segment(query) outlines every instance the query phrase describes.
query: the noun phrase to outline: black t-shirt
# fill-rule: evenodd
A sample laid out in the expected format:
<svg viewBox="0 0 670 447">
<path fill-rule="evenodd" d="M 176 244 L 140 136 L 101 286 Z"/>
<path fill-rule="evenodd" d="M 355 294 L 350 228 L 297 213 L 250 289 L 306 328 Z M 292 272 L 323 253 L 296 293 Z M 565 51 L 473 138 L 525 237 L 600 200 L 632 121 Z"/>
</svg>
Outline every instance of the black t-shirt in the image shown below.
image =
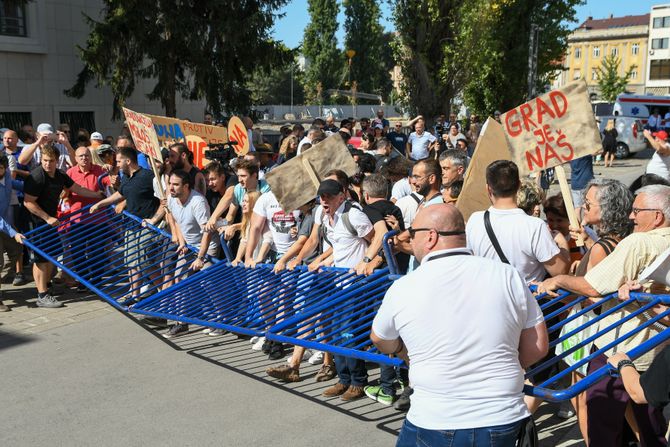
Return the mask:
<svg viewBox="0 0 670 447">
<path fill-rule="evenodd" d="M 373 225 L 377 222 L 384 219 L 386 216 L 391 215 L 395 216 L 399 223 L 401 231 L 405 231 L 403 217 L 400 209 L 390 201 L 386 200 L 380 200 L 363 207 L 363 211 L 370 220 Z M 387 229 L 389 228 L 387 224 Z"/>
<path fill-rule="evenodd" d="M 666 346 L 654 359 L 648 370 L 640 376 L 640 383 L 647 401 L 651 406 L 659 408 L 664 408 L 663 412 L 666 420 L 670 420 L 670 346 Z"/>
<path fill-rule="evenodd" d="M 147 169 L 141 168 L 130 176 L 124 176 L 121 181 L 119 192 L 126 200 L 126 211 L 138 217 L 145 219 L 153 217 L 160 203 L 159 199 L 154 196 L 153 181 L 153 173 Z"/>
<path fill-rule="evenodd" d="M 65 188 L 69 188 L 74 185 L 74 181 L 66 174 L 59 170 L 55 171 L 54 177 L 49 176 L 40 165 L 31 171 L 24 184 L 24 193 L 33 196 L 37 197 L 36 202 L 42 210 L 52 217 L 56 217 L 61 193 Z M 33 216 L 34 220 L 39 218 Z"/>
</svg>

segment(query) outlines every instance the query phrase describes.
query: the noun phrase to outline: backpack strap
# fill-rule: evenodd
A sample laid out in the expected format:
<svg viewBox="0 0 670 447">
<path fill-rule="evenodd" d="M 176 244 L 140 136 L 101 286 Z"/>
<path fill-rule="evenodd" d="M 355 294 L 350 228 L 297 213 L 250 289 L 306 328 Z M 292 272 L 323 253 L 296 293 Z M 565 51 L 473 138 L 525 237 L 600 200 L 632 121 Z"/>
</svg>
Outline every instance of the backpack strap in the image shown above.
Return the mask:
<svg viewBox="0 0 670 447">
<path fill-rule="evenodd" d="M 349 216 L 349 212 L 353 206 L 354 208 L 353 202 L 346 200 L 344 210 L 341 217 L 345 228 L 349 231 L 352 236 L 359 236 L 356 230 L 353 226 L 350 220 Z"/>
<path fill-rule="evenodd" d="M 484 222 L 487 234 L 493 246 L 501 261 L 506 264 L 510 264 L 510 263 L 504 254 L 501 248 L 493 230 L 491 224 L 488 209 L 484 214 Z"/>
<path fill-rule="evenodd" d="M 329 246 L 333 246 L 327 237 L 327 232 L 325 227 L 324 222 L 325 211 L 321 208 L 320 222 L 320 226 L 319 230 L 320 234 L 320 242 L 321 240 L 320 249 L 320 250 L 322 254 L 325 250 L 324 249 L 324 244 L 322 243 L 326 242 Z"/>
<path fill-rule="evenodd" d="M 419 198 L 415 192 L 413 192 L 409 195 L 416 201 L 417 205 L 420 205 L 422 201 L 423 200 Z"/>
</svg>

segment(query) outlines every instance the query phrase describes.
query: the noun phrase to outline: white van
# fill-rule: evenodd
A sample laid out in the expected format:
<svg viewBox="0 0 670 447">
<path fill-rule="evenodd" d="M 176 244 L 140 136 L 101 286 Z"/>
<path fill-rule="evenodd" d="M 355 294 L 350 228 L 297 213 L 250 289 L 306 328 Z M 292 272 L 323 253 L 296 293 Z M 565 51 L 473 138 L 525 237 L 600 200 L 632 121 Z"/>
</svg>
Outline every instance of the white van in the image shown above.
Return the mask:
<svg viewBox="0 0 670 447">
<path fill-rule="evenodd" d="M 643 133 L 644 124 L 642 120 L 637 118 L 626 116 L 602 116 L 597 118 L 600 120 L 599 127 L 601 135 L 610 119 L 615 120 L 615 127 L 618 133 L 617 139 L 616 156 L 617 159 L 627 158 L 633 153 L 639 152 L 647 148 L 647 143 Z"/>
<path fill-rule="evenodd" d="M 670 110 L 670 96 L 619 94 L 614 105 L 612 114 L 617 116 L 632 117 L 640 119 L 645 126 L 648 118 L 654 110 L 658 110 L 662 119 Z"/>
</svg>

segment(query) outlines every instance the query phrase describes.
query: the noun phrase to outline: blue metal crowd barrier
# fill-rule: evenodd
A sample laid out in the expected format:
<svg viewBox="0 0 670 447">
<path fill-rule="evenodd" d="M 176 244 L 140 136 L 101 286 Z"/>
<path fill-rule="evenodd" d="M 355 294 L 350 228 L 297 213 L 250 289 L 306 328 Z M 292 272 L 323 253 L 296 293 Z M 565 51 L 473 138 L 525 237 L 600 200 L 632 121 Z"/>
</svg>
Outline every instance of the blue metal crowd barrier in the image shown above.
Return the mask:
<svg viewBox="0 0 670 447">
<path fill-rule="evenodd" d="M 265 335 L 268 339 L 389 365 L 403 366 L 401 359 L 379 353 L 369 340 L 371 324 L 387 290 L 396 278 L 397 267 L 392 256 L 388 268 L 377 271 L 367 277 L 357 275 L 347 269 L 326 268 L 317 273 L 308 271 L 304 266 L 274 274 L 273 265 L 261 264 L 252 269 L 220 262 L 189 276 L 188 267 L 197 255 L 193 246 L 184 254 L 177 254 L 169 234 L 152 226 L 145 226 L 140 219 L 127 213 L 115 214 L 111 208 L 92 215 L 85 209 L 61 218 L 58 227 L 42 226 L 27 233 L 26 245 L 61 268 L 118 309 L 135 313 L 217 328 L 248 335 Z M 629 299 L 622 301 L 614 293 L 592 303 L 588 298 L 560 291 L 557 297 L 538 295 L 538 300 L 545 316 L 553 348 L 578 334 L 590 333 L 557 355 L 550 356 L 527 370 L 527 377 L 547 377 L 534 385 L 524 387 L 527 394 L 554 401 L 568 400 L 613 373 L 613 367 L 604 366 L 569 386 L 560 388 L 573 371 L 653 325 L 660 327 L 658 334 L 627 352 L 633 360 L 670 339 L 670 329 L 658 325 L 659 321 L 670 316 L 670 309 L 648 315 L 636 328 L 625 333 L 619 333 L 622 324 L 650 312 L 657 305 L 670 305 L 670 295 L 631 294 Z M 566 368 L 562 361 L 610 331 L 617 331 L 613 341 L 584 354 L 582 358 Z M 603 319 L 625 308 L 629 316 L 601 328 Z M 599 314 L 583 324 L 575 326 L 573 322 L 592 310 Z M 129 278 L 128 270 L 140 260 L 142 267 L 135 278 Z M 389 234 L 384 239 L 384 250 L 390 254 Z M 568 317 L 568 312 L 574 308 L 578 310 Z M 229 249 L 225 256 L 232 258 Z M 561 331 L 568 324 L 569 330 Z"/>
<path fill-rule="evenodd" d="M 60 268 L 82 284 L 117 308 L 125 310 L 129 304 L 152 295 L 159 290 L 169 287 L 174 281 L 186 276 L 188 267 L 195 259 L 197 255 L 195 248 L 189 246 L 184 254 L 178 254 L 169 234 L 158 228 L 144 222 L 139 218 L 126 212 L 116 214 L 112 208 L 107 208 L 91 214 L 87 207 L 61 217 L 57 226 L 42 225 L 26 233 L 25 245 Z M 129 272 L 133 268 L 136 274 L 131 278 Z"/>
</svg>

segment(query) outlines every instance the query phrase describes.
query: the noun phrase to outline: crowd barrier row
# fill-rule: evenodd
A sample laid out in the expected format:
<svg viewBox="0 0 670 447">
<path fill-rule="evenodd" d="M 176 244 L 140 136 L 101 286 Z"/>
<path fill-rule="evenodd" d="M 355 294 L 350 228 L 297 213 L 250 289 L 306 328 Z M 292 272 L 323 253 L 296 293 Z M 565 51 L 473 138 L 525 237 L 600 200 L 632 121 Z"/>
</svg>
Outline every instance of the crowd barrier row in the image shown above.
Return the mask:
<svg viewBox="0 0 670 447">
<path fill-rule="evenodd" d="M 251 269 L 212 259 L 213 266 L 189 275 L 187 270 L 197 255 L 196 247 L 187 247 L 185 254 L 178 254 L 169 234 L 126 212 L 117 214 L 110 208 L 91 215 L 84 209 L 61 218 L 58 227 L 43 226 L 26 233 L 26 245 L 52 262 L 119 310 L 225 330 L 244 335 L 263 335 L 271 340 L 394 366 L 405 366 L 401 360 L 378 352 L 369 339 L 372 320 L 387 290 L 399 276 L 393 256 L 388 267 L 366 277 L 338 268 L 327 268 L 311 273 L 304 266 L 274 274 L 274 265 L 260 264 Z M 553 349 L 560 348 L 555 355 L 535 365 L 527 371 L 527 377 L 547 377 L 534 386 L 526 385 L 524 393 L 554 401 L 561 401 L 573 397 L 614 372 L 608 365 L 588 374 L 574 385 L 561 388 L 573 371 L 582 371 L 589 361 L 653 325 L 661 328 L 657 335 L 627 352 L 633 360 L 670 339 L 670 329 L 659 325 L 659 320 L 670 316 L 670 310 L 652 313 L 655 305 L 670 305 L 670 295 L 633 294 L 624 302 L 614 293 L 596 302 L 561 291 L 557 298 L 539 294 L 537 298 L 545 316 Z M 615 340 L 597 349 L 591 349 L 592 342 L 611 330 L 616 332 Z M 601 323 L 606 317 L 625 308 L 630 311 L 627 317 L 609 325 Z M 621 334 L 623 323 L 635 318 L 641 322 L 632 330 Z M 136 277 L 130 278 L 127 271 L 139 262 L 142 267 Z M 390 255 L 389 233 L 385 238 L 385 252 Z M 568 366 L 561 360 L 571 360 Z M 60 238 L 52 237 L 55 230 Z"/>
</svg>

